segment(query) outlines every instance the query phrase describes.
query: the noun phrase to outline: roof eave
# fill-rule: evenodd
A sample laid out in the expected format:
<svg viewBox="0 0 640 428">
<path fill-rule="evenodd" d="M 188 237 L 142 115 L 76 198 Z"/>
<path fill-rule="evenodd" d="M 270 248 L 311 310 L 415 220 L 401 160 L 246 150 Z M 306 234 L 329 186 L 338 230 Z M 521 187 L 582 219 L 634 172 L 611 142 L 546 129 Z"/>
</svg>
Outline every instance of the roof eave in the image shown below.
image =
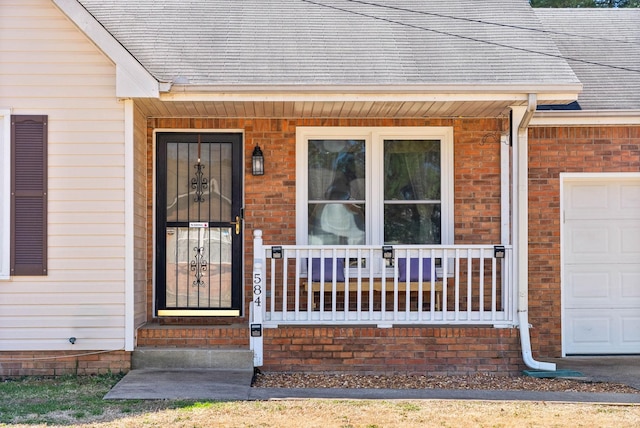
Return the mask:
<svg viewBox="0 0 640 428">
<path fill-rule="evenodd" d="M 168 91 L 160 93 L 160 99 L 164 101 L 301 101 L 305 100 L 324 101 L 444 101 L 452 102 L 461 101 L 490 101 L 499 100 L 519 102 L 527 101 L 529 94 L 536 93 L 540 103 L 561 104 L 575 101 L 582 89 L 581 83 L 556 84 L 464 84 L 394 85 L 190 85 L 172 85 Z"/>
<path fill-rule="evenodd" d="M 116 66 L 116 96 L 120 98 L 133 98 L 137 97 L 158 98 L 160 91 L 160 84 L 112 35 L 76 0 L 52 0 L 55 6 L 71 20 Z"/>
<path fill-rule="evenodd" d="M 623 110 L 582 110 L 560 111 L 537 111 L 529 124 L 533 127 L 556 126 L 617 126 L 640 125 L 640 109 L 625 109 Z"/>
</svg>

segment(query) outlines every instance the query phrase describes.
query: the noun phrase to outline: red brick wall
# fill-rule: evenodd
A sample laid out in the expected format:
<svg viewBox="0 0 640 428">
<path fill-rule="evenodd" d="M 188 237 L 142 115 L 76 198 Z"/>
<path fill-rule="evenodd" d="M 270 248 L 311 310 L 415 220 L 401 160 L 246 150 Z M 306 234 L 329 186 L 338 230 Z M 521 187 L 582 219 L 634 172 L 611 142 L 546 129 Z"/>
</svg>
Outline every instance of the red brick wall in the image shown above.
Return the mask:
<svg viewBox="0 0 640 428">
<path fill-rule="evenodd" d="M 26 376 L 57 376 L 70 374 L 75 375 L 83 375 L 126 372 L 130 370 L 131 353 L 123 351 L 100 352 L 84 351 L 22 351 L 18 352 L 0 352 L 0 378 Z"/>
<path fill-rule="evenodd" d="M 251 296 L 252 249 L 252 231 L 262 228 L 264 242 L 268 244 L 295 244 L 295 132 L 297 126 L 450 126 L 454 127 L 455 243 L 500 243 L 500 131 L 509 125 L 502 119 L 249 119 L 152 119 L 148 121 L 149 150 L 153 147 L 152 135 L 155 128 L 174 129 L 195 129 L 244 130 L 245 174 L 245 295 Z M 376 373 L 466 374 L 478 371 L 512 374 L 521 368 L 518 332 L 512 329 L 431 327 L 379 329 L 375 327 L 283 327 L 265 330 L 265 371 L 306 371 Z M 186 327 L 170 334 L 150 330 L 138 335 L 138 343 L 147 346 L 207 346 L 216 345 L 219 338 Z M 250 172 L 250 155 L 256 143 L 260 145 L 265 155 L 265 176 L 253 177 Z M 203 324 L 202 320 L 181 319 L 180 324 Z M 152 230 L 153 208 L 149 207 L 149 234 Z M 232 345 L 243 339 L 239 336 L 231 340 Z M 152 288 L 151 281 L 148 287 L 150 303 Z M 153 313 L 149 305 L 149 320 Z M 153 200 L 150 186 L 149 201 Z M 148 278 L 154 277 L 149 270 Z"/>
<path fill-rule="evenodd" d="M 519 350 L 519 337 L 517 329 L 497 329 L 490 327 L 449 328 L 443 327 L 399 327 L 387 329 L 372 327 L 280 327 L 276 329 L 264 329 L 264 371 L 291 372 L 313 372 L 381 374 L 464 375 L 479 372 L 513 375 L 523 368 Z"/>
<path fill-rule="evenodd" d="M 561 355 L 561 285 L 560 210 L 560 172 L 640 172 L 640 127 L 559 127 L 555 128 L 532 128 L 529 133 L 529 287 L 529 319 L 532 326 L 532 347 L 534 355 L 557 357 Z"/>
<path fill-rule="evenodd" d="M 142 347 L 181 347 L 200 348 L 249 349 L 249 329 L 246 324 L 231 326 L 225 326 L 213 327 L 210 325 L 178 325 L 162 326 L 155 324 L 149 324 L 138 329 L 137 342 L 137 346 Z"/>
<path fill-rule="evenodd" d="M 263 239 L 266 244 L 295 244 L 295 139 L 297 126 L 362 126 L 373 127 L 396 126 L 450 126 L 454 127 L 455 233 L 455 242 L 460 244 L 499 243 L 500 235 L 500 152 L 499 133 L 509 125 L 502 119 L 293 119 L 183 119 L 149 119 L 148 124 L 148 145 L 150 152 L 149 159 L 153 159 L 153 130 L 157 128 L 172 129 L 191 129 L 244 130 L 245 174 L 245 273 L 246 295 L 250 296 L 253 245 L 252 232 L 256 229 L 263 229 Z M 265 158 L 265 175 L 256 177 L 250 174 L 251 152 L 257 143 L 262 148 Z M 152 319 L 152 266 L 149 262 L 148 282 L 148 320 Z M 148 243 L 152 245 L 152 234 L 153 207 L 149 205 L 148 226 Z M 153 201 L 153 188 L 150 184 L 148 200 Z M 153 175 L 152 164 L 147 175 L 152 179 Z M 152 247 L 148 253 L 153 254 Z"/>
</svg>

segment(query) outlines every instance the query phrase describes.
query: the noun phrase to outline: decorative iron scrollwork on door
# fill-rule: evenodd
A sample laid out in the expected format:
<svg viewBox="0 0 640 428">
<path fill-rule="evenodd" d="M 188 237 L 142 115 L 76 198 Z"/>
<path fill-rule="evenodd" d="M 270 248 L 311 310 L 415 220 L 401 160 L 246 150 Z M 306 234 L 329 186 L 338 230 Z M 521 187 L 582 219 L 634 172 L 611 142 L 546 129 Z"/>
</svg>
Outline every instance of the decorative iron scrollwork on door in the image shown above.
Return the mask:
<svg viewBox="0 0 640 428">
<path fill-rule="evenodd" d="M 206 282 L 203 280 L 204 274 L 207 270 L 208 264 L 204 257 L 204 247 L 194 247 L 195 255 L 195 259 L 190 262 L 190 270 L 195 273 L 195 279 L 192 284 L 196 287 L 202 287 L 206 285 Z"/>
<path fill-rule="evenodd" d="M 193 166 L 196 170 L 195 177 L 191 181 L 191 188 L 196 190 L 195 191 L 194 201 L 199 203 L 204 202 L 205 199 L 203 195 L 208 186 L 208 180 L 203 175 L 203 171 L 205 166 L 201 164 L 199 159 L 197 164 Z"/>
<path fill-rule="evenodd" d="M 196 171 L 195 173 L 195 177 L 191 179 L 191 188 L 195 190 L 194 202 L 203 203 L 205 199 L 203 195 L 208 186 L 208 179 L 204 177 L 204 173 L 203 173 L 205 166 L 201 162 L 201 138 L 198 134 L 197 153 L 197 163 L 194 167 Z"/>
</svg>

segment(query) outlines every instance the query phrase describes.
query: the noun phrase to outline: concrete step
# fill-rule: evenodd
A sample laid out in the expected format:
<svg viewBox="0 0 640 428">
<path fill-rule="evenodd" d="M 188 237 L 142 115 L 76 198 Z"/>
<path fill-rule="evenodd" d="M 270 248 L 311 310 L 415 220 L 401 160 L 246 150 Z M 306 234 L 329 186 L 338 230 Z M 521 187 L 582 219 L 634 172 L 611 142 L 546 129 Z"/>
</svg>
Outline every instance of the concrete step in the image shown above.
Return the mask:
<svg viewBox="0 0 640 428">
<path fill-rule="evenodd" d="M 234 370 L 253 370 L 253 351 L 249 350 L 228 349 L 179 348 L 150 348 L 140 347 L 133 351 L 132 358 L 132 369 L 211 369 Z"/>
</svg>

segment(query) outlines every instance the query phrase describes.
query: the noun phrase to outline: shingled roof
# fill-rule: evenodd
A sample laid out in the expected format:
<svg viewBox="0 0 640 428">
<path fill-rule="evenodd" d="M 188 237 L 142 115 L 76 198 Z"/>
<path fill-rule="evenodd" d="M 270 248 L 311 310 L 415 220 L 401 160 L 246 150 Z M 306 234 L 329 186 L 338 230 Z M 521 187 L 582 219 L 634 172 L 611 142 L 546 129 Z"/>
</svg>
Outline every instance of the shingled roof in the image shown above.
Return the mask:
<svg viewBox="0 0 640 428">
<path fill-rule="evenodd" d="M 640 9 L 535 9 L 535 12 L 583 84 L 583 91 L 578 98 L 579 107 L 584 110 L 640 110 Z"/>
<path fill-rule="evenodd" d="M 504 85 L 508 86 L 535 85 L 557 86 L 578 84 L 578 80 L 549 35 L 543 31 L 536 16 L 525 0 L 397 0 L 241 0 L 78 0 L 157 80 L 179 84 L 204 86 L 273 85 L 310 86 L 369 85 Z"/>
</svg>

